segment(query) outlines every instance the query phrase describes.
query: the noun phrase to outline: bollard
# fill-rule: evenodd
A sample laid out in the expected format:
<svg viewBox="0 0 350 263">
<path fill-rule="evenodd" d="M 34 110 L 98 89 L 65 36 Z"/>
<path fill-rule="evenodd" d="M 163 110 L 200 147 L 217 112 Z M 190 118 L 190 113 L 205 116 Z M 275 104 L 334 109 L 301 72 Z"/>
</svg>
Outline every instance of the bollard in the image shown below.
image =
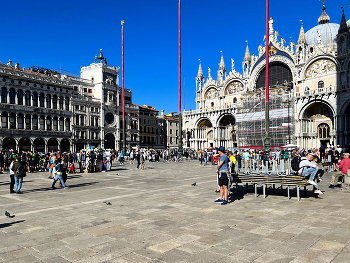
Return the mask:
<svg viewBox="0 0 350 263">
<path fill-rule="evenodd" d="M 272 170 L 271 174 L 275 175 L 276 173 L 277 175 L 277 166 L 276 168 L 277 164 L 276 160 L 272 160 Z"/>
<path fill-rule="evenodd" d="M 268 171 L 268 167 L 269 169 L 268 165 L 269 165 L 267 160 L 266 162 L 265 160 L 265 172 L 267 175 Z"/>
<path fill-rule="evenodd" d="M 263 197 L 266 198 L 266 185 L 265 184 L 261 185 L 263 186 Z"/>
<path fill-rule="evenodd" d="M 285 171 L 284 160 L 281 160 L 280 165 L 280 173 L 281 175 L 285 175 Z"/>
<path fill-rule="evenodd" d="M 299 192 L 300 189 L 298 185 L 297 187 L 297 197 L 299 202 L 300 200 L 300 190 Z"/>
<path fill-rule="evenodd" d="M 259 160 L 256 160 L 256 168 L 255 166 L 256 170 L 256 173 L 259 174 Z"/>
<path fill-rule="evenodd" d="M 255 197 L 257 197 L 257 184 L 256 183 L 254 184 L 255 190 Z"/>
</svg>

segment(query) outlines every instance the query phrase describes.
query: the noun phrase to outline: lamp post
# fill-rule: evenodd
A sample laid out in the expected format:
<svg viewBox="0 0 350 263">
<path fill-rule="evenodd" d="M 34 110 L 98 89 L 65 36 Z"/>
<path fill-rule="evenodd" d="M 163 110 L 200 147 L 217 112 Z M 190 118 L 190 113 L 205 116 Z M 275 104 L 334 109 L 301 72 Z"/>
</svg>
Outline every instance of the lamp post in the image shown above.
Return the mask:
<svg viewBox="0 0 350 263">
<path fill-rule="evenodd" d="M 266 90 L 265 110 L 265 131 L 264 148 L 264 152 L 270 152 L 270 143 L 269 122 L 269 0 L 266 0 L 266 87 L 265 92 Z"/>
<path fill-rule="evenodd" d="M 179 48 L 179 132 L 178 151 L 178 157 L 181 158 L 183 149 L 182 148 L 182 123 L 181 104 L 181 7 L 180 0 L 179 0 L 178 7 L 178 17 L 179 40 L 178 44 Z"/>
</svg>

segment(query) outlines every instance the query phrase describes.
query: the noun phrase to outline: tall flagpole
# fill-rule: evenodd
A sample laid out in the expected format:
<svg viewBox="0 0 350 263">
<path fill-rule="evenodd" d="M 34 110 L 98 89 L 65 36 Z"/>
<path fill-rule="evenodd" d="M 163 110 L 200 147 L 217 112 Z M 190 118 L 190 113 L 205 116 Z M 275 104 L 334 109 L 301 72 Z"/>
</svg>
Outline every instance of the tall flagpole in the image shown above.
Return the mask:
<svg viewBox="0 0 350 263">
<path fill-rule="evenodd" d="M 178 24 L 179 32 L 179 122 L 178 147 L 178 156 L 181 157 L 183 149 L 182 148 L 182 123 L 181 104 L 181 7 L 180 0 L 179 0 L 178 7 L 178 16 L 179 16 L 178 20 L 179 26 Z"/>
<path fill-rule="evenodd" d="M 125 118 L 125 102 L 124 85 L 124 37 L 123 30 L 124 20 L 121 21 L 122 30 L 121 28 L 122 32 L 121 31 L 122 35 L 122 99 L 123 117 L 123 147 L 122 149 L 125 154 L 126 151 L 126 144 L 125 127 L 125 123 L 126 125 Z"/>
<path fill-rule="evenodd" d="M 264 152 L 270 152 L 270 144 L 269 123 L 269 0 L 266 0 L 266 87 L 265 92 L 266 90 L 265 110 L 265 133 L 264 148 Z"/>
</svg>

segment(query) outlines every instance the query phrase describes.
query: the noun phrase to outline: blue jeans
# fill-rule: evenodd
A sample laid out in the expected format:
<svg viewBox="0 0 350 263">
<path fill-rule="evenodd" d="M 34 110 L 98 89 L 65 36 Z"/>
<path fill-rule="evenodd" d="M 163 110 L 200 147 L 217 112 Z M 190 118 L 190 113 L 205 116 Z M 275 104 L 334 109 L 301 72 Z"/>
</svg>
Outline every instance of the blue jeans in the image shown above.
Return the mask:
<svg viewBox="0 0 350 263">
<path fill-rule="evenodd" d="M 309 168 L 305 170 L 304 170 L 302 174 L 302 176 L 305 176 L 310 175 L 309 181 L 310 180 L 315 181 L 316 185 L 315 187 L 318 189 L 317 182 L 317 180 L 314 180 L 316 174 L 318 170 L 317 168 Z"/>
<path fill-rule="evenodd" d="M 23 177 L 15 177 L 15 184 L 16 192 L 19 192 L 21 188 L 23 180 Z"/>
<path fill-rule="evenodd" d="M 61 175 L 61 172 L 57 172 L 56 176 L 52 185 L 53 188 L 54 186 L 58 179 L 59 179 L 63 187 L 67 187 L 66 186 L 63 179 Z"/>
</svg>

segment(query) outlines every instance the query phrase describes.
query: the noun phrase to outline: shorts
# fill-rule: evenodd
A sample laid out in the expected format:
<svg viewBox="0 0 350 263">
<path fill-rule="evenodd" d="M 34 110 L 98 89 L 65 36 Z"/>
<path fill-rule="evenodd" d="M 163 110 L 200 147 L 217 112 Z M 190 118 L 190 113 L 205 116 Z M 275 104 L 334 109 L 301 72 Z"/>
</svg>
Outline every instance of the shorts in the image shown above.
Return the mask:
<svg viewBox="0 0 350 263">
<path fill-rule="evenodd" d="M 34 160 L 31 160 L 30 162 L 30 166 L 34 166 Z"/>
<path fill-rule="evenodd" d="M 3 168 L 4 164 L 3 162 L 0 162 L 0 167 Z"/>
<path fill-rule="evenodd" d="M 225 172 L 220 172 L 219 170 L 218 175 L 218 185 L 221 186 L 228 186 L 229 182 L 228 178 L 228 174 L 225 170 Z"/>
</svg>

